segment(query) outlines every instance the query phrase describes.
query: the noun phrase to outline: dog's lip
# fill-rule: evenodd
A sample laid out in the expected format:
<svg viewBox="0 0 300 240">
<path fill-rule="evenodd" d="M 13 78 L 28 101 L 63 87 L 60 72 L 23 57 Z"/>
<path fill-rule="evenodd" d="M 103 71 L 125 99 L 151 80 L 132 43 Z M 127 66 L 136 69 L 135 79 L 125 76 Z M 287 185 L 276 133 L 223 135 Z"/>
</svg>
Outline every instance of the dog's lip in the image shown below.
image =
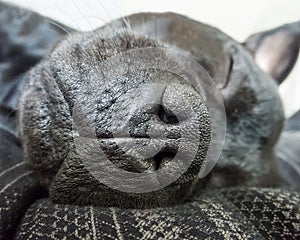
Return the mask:
<svg viewBox="0 0 300 240">
<path fill-rule="evenodd" d="M 112 138 L 110 137 L 106 138 L 92 139 L 99 144 L 102 150 L 109 149 L 111 156 L 116 158 L 114 161 L 119 161 L 123 159 L 134 169 L 136 173 L 151 172 L 155 173 L 160 169 L 159 167 L 163 168 L 168 169 L 168 163 L 173 161 L 177 153 L 176 147 L 180 139 L 167 139 L 157 138 L 137 137 L 139 138 L 131 137 L 118 137 Z M 146 158 L 141 160 L 135 151 L 129 151 L 129 155 L 125 156 L 127 152 L 125 151 L 121 152 L 115 147 L 122 143 L 130 147 L 131 144 L 135 144 L 139 146 L 144 143 L 146 144 L 140 148 L 143 150 L 143 147 L 147 148 L 148 144 L 150 145 L 150 149 L 149 153 L 155 153 Z M 172 187 L 187 183 L 192 181 L 196 178 L 196 174 L 189 174 L 186 178 L 180 180 L 180 183 L 176 183 L 178 179 L 167 187 Z M 155 149 L 157 143 L 159 143 L 164 147 Z M 156 164 L 156 160 L 160 162 L 158 166 Z M 182 161 L 187 161 L 184 157 Z M 178 156 L 177 159 L 181 159 Z M 116 165 L 116 162 L 112 164 Z M 188 170 L 184 173 L 185 175 Z"/>
<path fill-rule="evenodd" d="M 110 146 L 110 144 L 114 142 L 117 145 L 121 143 L 128 144 L 130 145 L 131 143 L 140 144 L 142 143 L 149 144 L 154 141 L 159 142 L 163 145 L 162 148 L 152 149 L 156 147 L 155 146 L 155 142 L 149 149 L 154 150 L 154 154 L 149 156 L 148 161 L 155 163 L 158 161 L 160 162 L 158 166 L 156 165 L 149 169 L 143 168 L 143 166 L 136 163 L 132 165 L 138 173 L 149 172 L 157 172 L 160 167 L 167 167 L 167 164 L 172 161 L 176 158 L 181 160 L 177 153 L 177 147 L 181 140 L 180 138 L 172 139 L 153 138 L 143 137 L 118 137 L 114 138 L 100 138 L 99 140 L 105 147 Z M 189 174 L 189 176 L 184 179 L 180 179 L 180 183 L 176 183 L 177 180 L 173 183 L 168 186 L 168 188 L 175 187 L 182 184 L 185 184 L 194 180 L 197 176 L 197 174 Z M 138 156 L 134 155 L 134 152 L 129 155 L 134 159 L 138 159 Z M 181 161 L 187 161 L 184 157 Z M 124 156 L 124 152 L 120 157 Z M 144 146 L 147 148 L 147 145 Z M 151 154 L 151 150 L 150 153 Z"/>
<path fill-rule="evenodd" d="M 121 137 L 105 137 L 95 138 L 101 141 L 102 140 L 128 140 L 145 139 L 158 139 L 162 140 L 175 139 L 180 139 L 178 138 L 164 138 L 145 136 L 125 136 Z"/>
</svg>

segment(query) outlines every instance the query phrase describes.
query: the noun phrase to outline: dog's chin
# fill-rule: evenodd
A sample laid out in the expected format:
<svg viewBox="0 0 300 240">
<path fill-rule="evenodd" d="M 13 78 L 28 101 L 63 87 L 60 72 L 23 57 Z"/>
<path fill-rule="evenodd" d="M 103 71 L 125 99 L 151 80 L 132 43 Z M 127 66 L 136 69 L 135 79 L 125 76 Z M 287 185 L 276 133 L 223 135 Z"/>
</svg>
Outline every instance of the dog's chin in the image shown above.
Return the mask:
<svg viewBox="0 0 300 240">
<path fill-rule="evenodd" d="M 97 188 L 93 187 L 88 188 L 88 186 L 82 186 L 71 190 L 61 189 L 56 189 L 57 186 L 50 189 L 50 198 L 54 203 L 63 204 L 81 205 L 84 206 L 90 205 L 98 207 L 113 207 L 129 209 L 142 209 L 164 207 L 175 205 L 182 204 L 191 198 L 191 194 L 195 180 L 182 184 L 172 184 L 159 190 L 150 192 L 140 193 L 135 193 L 123 192 L 100 184 Z M 64 192 L 64 190 L 68 191 L 68 193 Z"/>
<path fill-rule="evenodd" d="M 150 208 L 165 207 L 184 203 L 187 199 L 189 195 L 189 190 L 192 185 L 192 182 L 181 185 L 168 186 L 160 190 L 152 192 L 144 193 L 133 194 L 131 193 L 119 192 L 119 194 L 114 194 L 114 196 L 108 195 L 107 201 L 105 200 L 101 205 L 105 207 L 113 207 L 124 208 L 141 209 Z"/>
<path fill-rule="evenodd" d="M 133 181 L 124 180 L 124 181 L 109 182 L 103 180 L 108 175 L 104 173 L 96 176 L 92 173 L 88 171 L 80 159 L 71 156 L 61 167 L 51 183 L 49 187 L 49 195 L 53 203 L 79 205 L 86 206 L 91 205 L 99 207 L 113 207 L 139 209 L 163 207 L 179 204 L 181 204 L 191 197 L 193 188 L 198 181 L 196 173 L 188 169 L 181 177 L 171 183 L 165 186 L 163 181 L 165 177 L 153 179 L 153 182 L 147 182 L 147 184 L 143 184 L 144 188 L 133 189 L 139 180 Z M 159 180 L 162 184 L 161 188 L 151 189 L 151 183 L 156 182 Z M 108 174 L 114 177 L 113 171 L 110 171 Z M 129 184 L 128 188 L 124 188 L 125 184 Z M 166 166 L 166 171 L 170 172 Z M 151 175 L 149 176 L 155 176 L 155 174 Z"/>
</svg>

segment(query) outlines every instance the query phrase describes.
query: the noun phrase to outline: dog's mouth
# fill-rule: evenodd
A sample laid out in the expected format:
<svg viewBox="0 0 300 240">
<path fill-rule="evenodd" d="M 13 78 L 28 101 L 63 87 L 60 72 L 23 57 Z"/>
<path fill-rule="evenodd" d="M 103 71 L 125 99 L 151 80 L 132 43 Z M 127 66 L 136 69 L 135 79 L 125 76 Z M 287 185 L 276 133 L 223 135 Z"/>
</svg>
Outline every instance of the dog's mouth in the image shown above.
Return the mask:
<svg viewBox="0 0 300 240">
<path fill-rule="evenodd" d="M 126 171 L 130 173 L 147 174 L 152 174 L 159 181 L 163 181 L 167 178 L 171 178 L 174 172 L 181 172 L 182 177 L 176 181 L 173 185 L 182 184 L 192 181 L 196 177 L 197 173 L 196 168 L 200 172 L 202 162 L 197 159 L 196 151 L 188 145 L 191 144 L 180 138 L 169 139 L 149 138 L 115 137 L 117 138 L 109 138 L 93 140 L 93 145 L 91 149 L 95 149 L 96 154 L 92 153 L 81 156 L 82 161 L 84 165 L 89 166 L 89 162 L 84 162 L 92 159 L 88 156 L 95 155 L 97 159 L 93 158 L 93 169 L 98 166 L 102 167 L 104 164 L 107 171 L 111 168 L 111 172 L 113 172 L 117 169 L 121 171 Z M 193 172 L 189 168 L 193 163 Z M 83 146 L 88 144 L 86 142 L 82 142 Z M 77 143 L 78 146 L 81 143 Z"/>
<path fill-rule="evenodd" d="M 155 191 L 189 183 L 194 180 L 202 169 L 211 138 L 210 121 L 208 110 L 202 97 L 190 86 L 183 84 L 172 84 L 167 85 L 155 84 L 145 86 L 139 97 L 128 99 L 140 99 L 133 102 L 129 101 L 127 106 L 121 99 L 125 99 L 124 95 L 107 110 L 96 111 L 89 115 L 88 106 L 86 112 L 83 104 L 79 105 L 81 111 L 73 112 L 74 128 L 78 133 L 79 139 L 75 141 L 75 148 L 87 170 L 102 184 L 119 190 L 137 193 Z M 152 91 L 146 91 L 150 86 Z M 125 104 L 127 108 L 123 109 Z"/>
<path fill-rule="evenodd" d="M 157 170 L 164 166 L 169 162 L 173 160 L 176 155 L 177 151 L 176 150 L 173 152 L 171 151 L 161 150 L 154 156 L 153 157 L 154 165 L 154 169 Z"/>
<path fill-rule="evenodd" d="M 150 138 L 114 137 L 116 138 L 80 138 L 75 156 L 78 160 L 71 158 L 62 168 L 56 178 L 50 190 L 50 195 L 53 201 L 60 203 L 75 203 L 84 205 L 91 204 L 99 206 L 115 206 L 129 208 L 141 208 L 157 206 L 166 206 L 184 201 L 189 194 L 194 185 L 194 181 L 203 165 L 202 157 L 195 156 L 191 159 L 187 158 L 190 153 L 191 147 L 180 138 L 172 139 Z M 187 151 L 182 151 L 181 143 Z M 182 174 L 178 174 L 178 170 L 182 170 Z"/>
<path fill-rule="evenodd" d="M 191 183 L 198 175 L 203 166 L 211 139 L 211 132 L 210 115 L 204 99 L 191 85 L 176 83 L 161 84 L 156 82 L 137 88 L 132 88 L 125 95 L 124 91 L 99 96 L 99 91 L 92 92 L 88 91 L 91 87 L 82 90 L 74 103 L 70 113 L 72 122 L 69 154 L 54 177 L 49 188 L 50 196 L 54 201 L 67 203 L 90 204 L 101 206 L 124 206 L 122 199 L 126 199 L 128 206 L 135 206 L 140 201 L 152 206 L 153 199 L 157 199 L 156 205 L 167 204 L 182 198 L 178 195 L 183 191 L 187 192 Z M 161 194 L 165 196 L 165 201 L 161 200 Z M 133 199 L 133 204 L 127 199 Z"/>
</svg>

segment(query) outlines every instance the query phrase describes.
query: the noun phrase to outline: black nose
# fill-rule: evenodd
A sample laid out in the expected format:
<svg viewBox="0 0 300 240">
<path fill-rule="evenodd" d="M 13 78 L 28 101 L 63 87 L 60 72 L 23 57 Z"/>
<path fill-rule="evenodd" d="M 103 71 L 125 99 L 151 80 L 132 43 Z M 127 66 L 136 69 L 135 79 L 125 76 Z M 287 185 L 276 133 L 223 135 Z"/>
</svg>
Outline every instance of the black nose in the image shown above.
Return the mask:
<svg viewBox="0 0 300 240">
<path fill-rule="evenodd" d="M 160 105 L 158 107 L 157 114 L 160 120 L 165 123 L 168 124 L 178 124 L 179 122 L 179 121 L 175 114 L 170 110 L 165 108 L 164 106 Z"/>
<path fill-rule="evenodd" d="M 180 121 L 179 116 L 172 110 L 176 110 L 180 109 L 180 105 L 186 104 L 179 100 L 181 98 L 176 98 L 176 94 L 171 87 L 163 85 L 157 84 L 152 86 L 147 93 L 140 96 L 139 101 L 136 109 L 132 115 L 129 122 L 129 133 L 131 137 L 136 138 L 157 138 L 161 139 L 168 138 L 180 138 L 180 134 L 178 134 L 180 129 Z M 169 94 L 171 90 L 172 94 Z"/>
<path fill-rule="evenodd" d="M 139 92 L 135 92 L 127 98 L 129 101 L 123 101 L 122 105 L 118 105 L 113 109 L 119 109 L 123 117 L 121 119 L 120 114 L 115 114 L 116 118 L 110 119 L 109 123 L 111 128 L 107 128 L 103 125 L 99 126 L 98 138 L 101 139 L 101 147 L 111 162 L 125 170 L 139 173 L 147 171 L 160 170 L 166 171 L 171 174 L 179 168 L 183 169 L 192 162 L 191 171 L 186 179 L 192 179 L 199 172 L 205 157 L 210 141 L 211 134 L 210 127 L 210 118 L 208 110 L 202 98 L 194 88 L 188 85 L 172 83 L 168 85 L 152 84 L 146 87 Z"/>
<path fill-rule="evenodd" d="M 153 137 L 157 138 L 159 134 L 166 134 L 172 125 L 172 129 L 176 128 L 175 126 L 179 124 L 179 120 L 175 114 L 171 110 L 160 104 L 149 104 L 151 103 L 144 105 L 144 107 L 137 109 L 130 120 L 129 125 L 129 133 L 131 137 L 136 138 L 149 138 Z M 160 136 L 164 138 L 167 136 Z"/>
<path fill-rule="evenodd" d="M 131 137 L 136 138 L 148 138 L 153 140 L 159 142 L 156 153 L 153 158 L 155 169 L 158 169 L 168 163 L 176 154 L 181 144 L 184 145 L 184 149 L 188 154 L 189 150 L 189 135 L 191 140 L 204 136 L 208 138 L 201 143 L 206 144 L 210 137 L 210 130 L 205 134 L 205 129 L 209 123 L 209 117 L 203 101 L 197 92 L 191 87 L 187 85 L 177 84 L 171 84 L 168 86 L 159 86 L 151 90 L 156 94 L 146 94 L 141 99 L 137 105 L 139 106 L 134 112 L 129 122 L 129 132 Z M 182 137 L 182 132 L 186 136 Z"/>
</svg>

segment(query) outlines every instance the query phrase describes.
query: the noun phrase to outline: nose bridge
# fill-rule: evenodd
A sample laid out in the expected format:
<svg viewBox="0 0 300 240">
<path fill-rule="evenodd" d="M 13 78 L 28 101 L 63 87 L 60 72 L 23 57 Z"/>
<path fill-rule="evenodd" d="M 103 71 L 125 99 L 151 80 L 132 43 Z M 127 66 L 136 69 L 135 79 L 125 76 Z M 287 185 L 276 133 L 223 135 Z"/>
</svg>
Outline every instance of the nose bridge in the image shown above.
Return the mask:
<svg viewBox="0 0 300 240">
<path fill-rule="evenodd" d="M 190 85 L 173 83 L 168 85 L 156 84 L 146 86 L 140 94 L 140 99 L 136 103 L 132 103 L 132 107 L 135 109 L 132 113 L 129 122 L 129 133 L 136 143 L 133 148 L 130 144 L 129 155 L 139 159 L 141 163 L 147 163 L 147 169 L 157 170 L 168 165 L 176 155 L 176 162 L 179 164 L 185 164 L 194 159 L 195 154 L 205 152 L 209 141 L 207 140 L 210 136 L 210 132 L 206 133 L 208 126 L 207 119 L 208 117 L 206 108 L 202 98 Z M 203 162 L 198 162 L 198 168 Z M 199 145 L 200 141 L 203 146 Z M 138 171 L 145 171 L 143 169 Z"/>
<path fill-rule="evenodd" d="M 185 98 L 187 94 L 190 90 L 189 87 L 182 84 L 171 84 L 167 85 L 159 84 L 154 84 L 146 87 L 141 95 L 141 100 L 137 103 L 138 107 L 130 121 L 130 132 L 131 136 L 139 137 L 158 138 L 163 138 L 176 139 L 180 137 L 181 128 L 186 125 L 182 123 L 189 118 L 192 113 L 190 104 Z M 151 89 L 147 88 L 151 86 Z"/>
<path fill-rule="evenodd" d="M 153 138 L 163 138 L 167 127 L 165 122 L 161 120 L 163 109 L 162 102 L 163 98 L 167 85 L 163 84 L 155 83 L 146 84 L 139 89 L 139 96 L 138 100 L 134 103 L 132 103 L 135 110 L 132 115 L 129 122 L 129 132 L 132 137 Z"/>
<path fill-rule="evenodd" d="M 140 95 L 139 93 L 140 97 L 139 101 L 137 104 L 142 108 L 143 108 L 149 112 L 150 111 L 151 111 L 151 106 L 153 106 L 152 108 L 155 109 L 155 106 L 163 104 L 162 103 L 162 101 L 164 93 L 167 87 L 167 85 L 158 83 L 150 83 L 143 85 L 140 89 L 139 87 Z"/>
</svg>

